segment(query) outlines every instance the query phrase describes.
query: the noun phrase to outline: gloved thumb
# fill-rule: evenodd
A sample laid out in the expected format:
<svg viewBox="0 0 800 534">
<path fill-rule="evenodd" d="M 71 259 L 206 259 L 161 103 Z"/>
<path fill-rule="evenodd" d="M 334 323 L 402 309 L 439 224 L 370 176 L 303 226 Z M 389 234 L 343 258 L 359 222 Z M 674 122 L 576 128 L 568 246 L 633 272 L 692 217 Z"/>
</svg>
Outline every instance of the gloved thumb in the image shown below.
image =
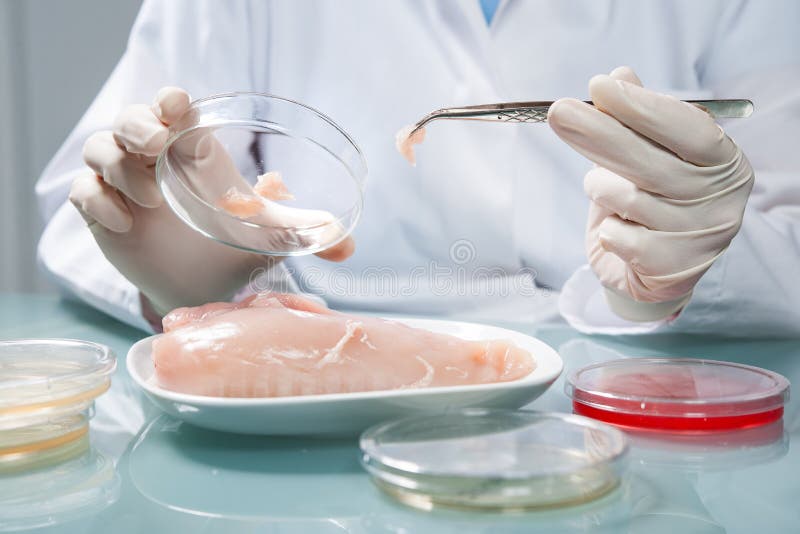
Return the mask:
<svg viewBox="0 0 800 534">
<path fill-rule="evenodd" d="M 165 87 L 158 91 L 153 104 L 149 107 L 144 104 L 136 104 L 128 106 L 119 113 L 114 122 L 113 130 L 115 142 L 125 148 L 127 152 L 152 157 L 157 156 L 168 139 L 169 133 L 166 127 L 182 116 L 189 109 L 190 97 L 185 90 L 174 87 Z"/>
<path fill-rule="evenodd" d="M 155 98 L 151 108 L 156 117 L 163 123 L 168 126 L 174 122 L 186 112 L 191 102 L 191 98 L 187 92 L 181 88 L 168 86 L 160 89 Z"/>
<path fill-rule="evenodd" d="M 627 66 L 620 66 L 611 71 L 609 75 L 612 79 L 624 81 L 638 86 L 643 87 L 642 82 L 632 68 Z"/>
<path fill-rule="evenodd" d="M 128 207 L 116 189 L 97 176 L 93 171 L 87 169 L 73 180 L 69 195 L 69 201 L 73 204 L 89 226 L 94 229 L 94 223 L 98 223 L 102 227 L 116 233 L 125 233 L 131 230 L 133 223 L 133 217 Z"/>
</svg>

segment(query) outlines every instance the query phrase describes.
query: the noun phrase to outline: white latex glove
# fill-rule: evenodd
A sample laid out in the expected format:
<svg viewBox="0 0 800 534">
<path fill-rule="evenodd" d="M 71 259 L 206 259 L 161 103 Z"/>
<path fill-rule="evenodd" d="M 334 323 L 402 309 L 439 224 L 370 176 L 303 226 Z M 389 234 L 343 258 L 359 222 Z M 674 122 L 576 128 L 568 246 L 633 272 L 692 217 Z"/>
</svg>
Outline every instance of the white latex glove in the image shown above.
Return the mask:
<svg viewBox="0 0 800 534">
<path fill-rule="evenodd" d="M 91 136 L 84 145 L 84 160 L 91 169 L 74 178 L 69 198 L 82 214 L 106 258 L 131 282 L 139 288 L 145 305 L 159 316 L 172 309 L 228 299 L 247 282 L 253 270 L 259 267 L 270 267 L 280 260 L 249 253 L 218 243 L 191 229 L 176 216 L 164 201 L 155 181 L 154 161 L 168 138 L 168 125 L 179 118 L 189 106 L 190 96 L 180 88 L 166 87 L 159 91 L 152 106 L 134 105 L 123 110 L 114 122 L 113 131 L 102 131 Z M 181 142 L 182 155 L 194 162 L 197 177 L 213 176 L 215 185 L 224 190 L 233 184 L 243 191 L 250 189 L 220 144 L 210 135 L 194 135 L 195 142 Z M 349 238 L 318 255 L 339 262 L 352 254 L 354 242 Z"/>
<path fill-rule="evenodd" d="M 679 312 L 689 300 L 696 283 L 728 246 L 740 227 L 746 203 L 754 182 L 754 174 L 744 154 L 705 111 L 672 97 L 646 90 L 630 67 L 619 67 L 609 75 L 597 75 L 590 80 L 589 89 L 594 107 L 573 99 L 561 99 L 550 108 L 549 123 L 558 136 L 596 165 L 585 176 L 584 187 L 591 200 L 586 237 L 589 263 L 605 288 L 607 301 L 614 312 L 630 321 L 651 321 L 666 318 Z"/>
</svg>

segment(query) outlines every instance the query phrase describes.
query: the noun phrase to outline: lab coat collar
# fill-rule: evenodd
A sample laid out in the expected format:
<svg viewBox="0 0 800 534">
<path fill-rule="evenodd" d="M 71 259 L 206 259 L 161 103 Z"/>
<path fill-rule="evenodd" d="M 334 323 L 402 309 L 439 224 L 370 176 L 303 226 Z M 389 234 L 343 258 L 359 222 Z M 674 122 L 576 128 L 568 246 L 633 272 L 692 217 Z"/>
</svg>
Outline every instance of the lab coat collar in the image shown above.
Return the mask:
<svg viewBox="0 0 800 534">
<path fill-rule="evenodd" d="M 502 95 L 504 84 L 494 60 L 495 50 L 493 35 L 496 31 L 503 12 L 507 10 L 510 0 L 502 0 L 494 17 L 491 25 L 487 25 L 478 1 L 463 2 L 457 5 L 446 1 L 429 4 L 432 27 L 440 34 L 440 44 L 450 57 L 451 68 L 457 72 L 458 78 L 467 79 L 474 92 L 485 95 L 486 101 L 499 101 L 503 99 Z M 476 102 L 458 101 L 447 105 L 467 104 Z M 481 88 L 476 92 L 477 85 Z"/>
</svg>

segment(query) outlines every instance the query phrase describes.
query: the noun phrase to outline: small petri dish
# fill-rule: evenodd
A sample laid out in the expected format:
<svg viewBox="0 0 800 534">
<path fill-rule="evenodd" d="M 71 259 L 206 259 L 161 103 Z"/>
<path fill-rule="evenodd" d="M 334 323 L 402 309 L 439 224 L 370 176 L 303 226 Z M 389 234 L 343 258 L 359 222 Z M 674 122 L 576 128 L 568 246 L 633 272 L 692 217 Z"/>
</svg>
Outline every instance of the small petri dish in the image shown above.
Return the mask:
<svg viewBox="0 0 800 534">
<path fill-rule="evenodd" d="M 86 446 L 81 452 L 63 460 L 58 465 L 40 466 L 23 471 L 0 476 L 0 532 L 17 531 L 56 526 L 81 518 L 97 514 L 118 500 L 121 486 L 119 475 L 115 471 L 114 461 Z M 72 529 L 66 527 L 65 531 L 76 530 L 74 524 Z"/>
<path fill-rule="evenodd" d="M 231 93 L 218 95 L 194 101 L 187 112 L 170 127 L 170 136 L 156 163 L 156 179 L 168 205 L 186 224 L 207 237 L 236 248 L 259 254 L 285 256 L 312 254 L 330 248 L 346 238 L 355 228 L 363 207 L 363 193 L 367 170 L 365 158 L 351 137 L 331 119 L 314 109 L 297 102 L 273 95 L 254 93 Z M 259 178 L 268 173 L 277 173 L 288 197 L 256 194 Z M 231 192 L 237 200 L 232 204 L 225 203 Z"/>
<path fill-rule="evenodd" d="M 361 435 L 362 464 L 378 487 L 405 504 L 422 509 L 431 509 L 439 506 L 498 511 L 512 511 L 556 507 L 584 503 L 606 495 L 619 485 L 628 448 L 625 435 L 613 427 L 579 416 L 544 412 L 472 409 L 446 414 L 410 418 L 378 425 L 367 430 Z"/>
<path fill-rule="evenodd" d="M 0 474 L 60 462 L 83 452 L 88 446 L 89 421 L 93 414 L 93 401 L 110 387 L 110 376 L 116 368 L 116 358 L 107 346 L 84 341 L 63 339 L 27 339 L 0 342 Z"/>
<path fill-rule="evenodd" d="M 682 358 L 628 358 L 599 363 L 584 367 L 570 374 L 565 385 L 565 391 L 572 399 L 574 413 L 615 425 L 641 431 L 655 431 L 667 433 L 696 432 L 721 432 L 744 429 L 772 423 L 782 418 L 785 403 L 789 398 L 790 381 L 778 373 L 752 366 L 713 360 Z"/>
<path fill-rule="evenodd" d="M 116 368 L 116 359 L 112 351 L 106 346 L 86 341 L 63 339 L 25 339 L 0 342 L 0 425 L 0 431 L 30 425 L 37 420 L 48 421 L 55 415 L 65 415 L 85 410 L 95 399 L 110 387 L 110 376 Z"/>
<path fill-rule="evenodd" d="M 94 412 L 93 406 L 79 413 L 58 416 L 44 422 L 38 421 L 33 424 L 0 432 L 0 475 L 8 474 L 30 469 L 45 467 L 78 456 L 89 448 L 89 422 Z"/>
</svg>

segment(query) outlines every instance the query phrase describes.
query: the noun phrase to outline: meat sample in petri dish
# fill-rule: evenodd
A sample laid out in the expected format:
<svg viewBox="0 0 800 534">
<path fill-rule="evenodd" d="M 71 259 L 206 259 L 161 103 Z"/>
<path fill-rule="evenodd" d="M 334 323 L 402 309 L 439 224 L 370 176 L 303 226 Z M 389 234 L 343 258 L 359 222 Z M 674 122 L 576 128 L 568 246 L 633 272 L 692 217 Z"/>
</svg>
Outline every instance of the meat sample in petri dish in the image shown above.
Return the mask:
<svg viewBox="0 0 800 534">
<path fill-rule="evenodd" d="M 257 196 L 244 193 L 235 187 L 230 187 L 222 196 L 216 205 L 231 215 L 238 218 L 249 218 L 254 216 L 261 212 L 264 208 L 264 202 Z"/>
<path fill-rule="evenodd" d="M 253 190 L 260 196 L 274 201 L 291 200 L 295 199 L 294 195 L 291 193 L 283 181 L 281 173 L 277 171 L 270 171 L 259 176 L 256 184 Z"/>
</svg>

